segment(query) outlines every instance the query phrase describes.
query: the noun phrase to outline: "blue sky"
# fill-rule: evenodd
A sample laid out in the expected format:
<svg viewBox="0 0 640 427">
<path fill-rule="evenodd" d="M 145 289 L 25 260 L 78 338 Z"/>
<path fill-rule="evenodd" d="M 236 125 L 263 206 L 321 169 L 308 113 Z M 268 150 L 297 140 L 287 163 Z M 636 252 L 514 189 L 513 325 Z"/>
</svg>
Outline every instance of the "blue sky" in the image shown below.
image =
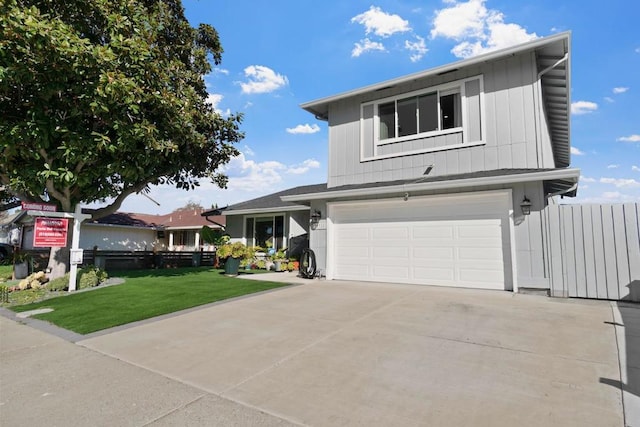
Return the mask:
<svg viewBox="0 0 640 427">
<path fill-rule="evenodd" d="M 153 188 L 150 195 L 160 206 L 139 195 L 129 196 L 120 210 L 130 212 L 167 213 L 192 201 L 209 208 L 212 204 L 224 206 L 294 186 L 326 182 L 328 127 L 298 106 L 302 103 L 438 66 L 490 50 L 568 30 L 572 31 L 572 167 L 580 167 L 582 176 L 577 199 L 564 201 L 589 202 L 609 202 L 640 201 L 640 31 L 637 26 L 640 6 L 634 1 L 559 0 L 379 1 L 242 0 L 232 1 L 183 0 L 187 16 L 194 26 L 201 22 L 213 25 L 218 31 L 225 51 L 222 62 L 206 79 L 212 104 L 222 113 L 243 112 L 246 137 L 237 147 L 243 153 L 224 168 L 230 179 L 228 189 L 222 191 L 204 181 L 196 192 L 162 187 Z"/>
</svg>

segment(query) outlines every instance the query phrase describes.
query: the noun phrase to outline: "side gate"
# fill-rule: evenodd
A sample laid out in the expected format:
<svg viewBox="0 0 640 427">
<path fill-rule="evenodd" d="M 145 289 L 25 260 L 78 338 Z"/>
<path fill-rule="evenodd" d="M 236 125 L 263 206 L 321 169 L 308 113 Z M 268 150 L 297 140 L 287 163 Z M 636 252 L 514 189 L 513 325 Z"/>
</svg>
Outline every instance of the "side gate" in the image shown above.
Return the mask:
<svg viewBox="0 0 640 427">
<path fill-rule="evenodd" d="M 572 297 L 615 300 L 640 301 L 640 206 L 637 202 L 621 204 L 549 205 L 547 209 L 547 229 L 551 295 L 559 297 Z"/>
</svg>

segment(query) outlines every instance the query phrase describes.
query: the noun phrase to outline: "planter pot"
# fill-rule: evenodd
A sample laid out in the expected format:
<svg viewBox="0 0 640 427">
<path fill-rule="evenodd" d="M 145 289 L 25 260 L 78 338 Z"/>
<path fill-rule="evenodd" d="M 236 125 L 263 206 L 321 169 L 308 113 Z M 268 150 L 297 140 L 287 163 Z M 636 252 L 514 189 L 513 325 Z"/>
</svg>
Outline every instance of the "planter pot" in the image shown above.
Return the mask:
<svg viewBox="0 0 640 427">
<path fill-rule="evenodd" d="M 23 262 L 14 265 L 14 275 L 16 279 L 22 279 L 26 278 L 29 274 L 29 269 L 28 264 L 27 262 Z"/>
<path fill-rule="evenodd" d="M 228 257 L 225 262 L 225 267 L 224 265 L 226 275 L 234 276 L 238 275 L 240 263 L 241 259 L 239 258 Z"/>
</svg>

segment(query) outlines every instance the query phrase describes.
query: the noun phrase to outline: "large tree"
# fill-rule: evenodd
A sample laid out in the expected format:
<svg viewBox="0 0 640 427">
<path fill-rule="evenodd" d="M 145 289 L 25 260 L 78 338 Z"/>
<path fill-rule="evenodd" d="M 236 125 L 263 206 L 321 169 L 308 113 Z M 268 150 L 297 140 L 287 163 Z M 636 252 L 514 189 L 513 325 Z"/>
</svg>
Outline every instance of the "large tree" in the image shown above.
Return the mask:
<svg viewBox="0 0 640 427">
<path fill-rule="evenodd" d="M 57 203 L 62 211 L 73 211 L 77 203 L 111 201 L 92 215 L 96 218 L 115 212 L 128 195 L 147 190 L 151 184 L 170 184 L 182 189 L 191 189 L 198 185 L 198 179 L 207 178 L 224 188 L 227 178 L 216 170 L 238 153 L 232 144 L 242 139 L 240 114 L 224 117 L 205 101 L 208 95 L 203 78 L 211 69 L 211 62 L 219 65 L 223 51 L 216 30 L 205 23 L 194 29 L 187 20 L 180 0 L 0 0 L 0 185 L 22 201 L 46 201 Z"/>
<path fill-rule="evenodd" d="M 0 15 L 0 122 L 0 181 L 23 201 L 49 198 L 66 211 L 72 211 L 76 203 L 110 199 L 114 201 L 93 215 L 99 217 L 115 211 L 129 194 L 142 191 L 151 184 L 174 184 L 179 188 L 189 189 L 197 185 L 198 178 L 210 178 L 223 187 L 227 178 L 215 171 L 238 152 L 232 144 L 242 138 L 239 114 L 223 118 L 206 101 L 208 95 L 203 76 L 211 70 L 210 59 L 218 65 L 223 51 L 216 30 L 203 23 L 195 30 L 186 19 L 180 0 L 4 0 Z"/>
</svg>

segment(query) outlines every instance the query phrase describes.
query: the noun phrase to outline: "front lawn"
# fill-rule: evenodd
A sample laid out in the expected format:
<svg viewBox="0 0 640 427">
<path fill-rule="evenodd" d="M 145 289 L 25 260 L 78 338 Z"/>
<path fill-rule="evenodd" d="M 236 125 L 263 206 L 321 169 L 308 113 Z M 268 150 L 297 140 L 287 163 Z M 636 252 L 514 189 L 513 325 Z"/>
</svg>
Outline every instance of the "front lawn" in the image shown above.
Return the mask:
<svg viewBox="0 0 640 427">
<path fill-rule="evenodd" d="M 0 283 L 11 279 L 13 271 L 13 265 L 9 264 L 7 265 L 0 265 Z"/>
<path fill-rule="evenodd" d="M 182 268 L 177 269 L 132 271 L 113 273 L 109 275 L 124 278 L 126 283 L 88 291 L 76 293 L 31 304 L 10 307 L 13 311 L 20 312 L 43 308 L 52 308 L 54 312 L 33 316 L 36 318 L 50 322 L 58 326 L 81 334 L 85 334 L 213 302 L 284 286 L 282 283 L 248 280 L 240 278 L 226 277 L 222 271 L 209 268 Z"/>
</svg>

